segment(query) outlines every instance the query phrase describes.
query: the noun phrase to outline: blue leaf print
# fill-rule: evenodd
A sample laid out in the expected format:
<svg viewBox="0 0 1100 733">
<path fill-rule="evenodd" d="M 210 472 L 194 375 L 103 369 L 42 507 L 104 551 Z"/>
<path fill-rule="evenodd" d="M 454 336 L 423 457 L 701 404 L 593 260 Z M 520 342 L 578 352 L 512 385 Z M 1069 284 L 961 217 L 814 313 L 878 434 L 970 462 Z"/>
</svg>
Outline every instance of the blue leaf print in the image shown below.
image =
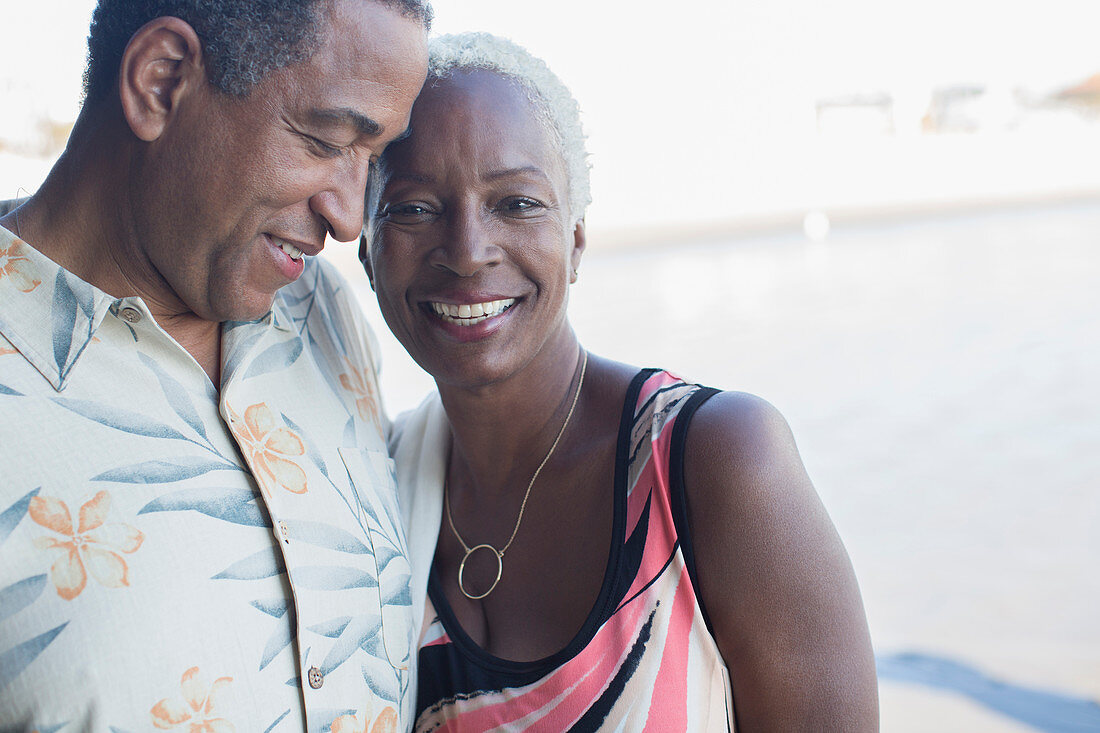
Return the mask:
<svg viewBox="0 0 1100 733">
<path fill-rule="evenodd" d="M 293 579 L 295 584 L 305 589 L 328 591 L 343 590 L 353 588 L 370 588 L 377 587 L 377 581 L 374 576 L 356 568 L 336 566 L 307 566 L 295 569 Z"/>
<path fill-rule="evenodd" d="M 346 531 L 327 524 L 304 521 L 286 520 L 287 535 L 290 539 L 297 540 L 313 545 L 350 554 L 370 554 L 371 550 L 361 542 L 353 535 Z"/>
<path fill-rule="evenodd" d="M 378 635 L 381 630 L 380 620 L 376 617 L 361 616 L 352 619 L 340 635 L 329 651 L 320 666 L 321 671 L 327 674 L 339 667 L 369 639 Z"/>
<path fill-rule="evenodd" d="M 110 726 L 110 729 L 111 733 L 130 733 L 124 729 L 118 728 L 114 726 Z M 45 733 L 45 731 L 43 728 L 43 733 Z"/>
<path fill-rule="evenodd" d="M 4 385 L 0 385 L 0 394 L 3 394 L 13 396 L 23 396 L 23 394 L 8 387 Z"/>
<path fill-rule="evenodd" d="M 262 672 L 281 651 L 290 645 L 293 639 L 293 630 L 291 624 L 283 622 L 277 624 L 271 636 L 265 646 L 259 668 Z"/>
<path fill-rule="evenodd" d="M 279 296 L 287 309 L 291 309 L 300 304 L 306 299 L 315 296 L 311 289 L 301 295 L 291 295 L 286 293 L 284 288 L 284 291 L 281 291 Z"/>
<path fill-rule="evenodd" d="M 381 634 L 366 640 L 364 644 L 359 647 L 371 657 L 375 657 L 379 659 L 387 659 L 387 654 Z"/>
<path fill-rule="evenodd" d="M 344 616 L 335 618 L 325 622 L 308 627 L 311 632 L 330 638 L 336 638 L 341 635 L 351 621 L 351 617 Z"/>
<path fill-rule="evenodd" d="M 42 487 L 38 487 L 27 494 L 10 507 L 0 514 L 0 545 L 8 538 L 27 512 L 31 499 L 39 493 Z"/>
<path fill-rule="evenodd" d="M 284 598 L 280 599 L 264 600 L 254 600 L 249 604 L 262 612 L 276 618 L 282 617 L 288 611 L 288 600 Z"/>
<path fill-rule="evenodd" d="M 271 549 L 261 551 L 239 561 L 212 577 L 214 579 L 254 580 L 266 578 L 285 573 L 285 566 L 281 557 Z"/>
<path fill-rule="evenodd" d="M 223 353 L 228 352 L 229 358 L 223 369 L 222 382 L 226 384 L 239 367 L 242 361 L 251 354 L 252 346 L 265 335 L 266 329 L 251 329 L 242 336 L 233 334 L 234 344 L 223 344 Z M 223 324 L 223 339 L 226 339 L 229 332 L 241 326 L 255 325 L 251 322 L 234 322 Z"/>
<path fill-rule="evenodd" d="M 195 457 L 179 457 L 170 461 L 152 460 L 113 469 L 94 476 L 90 481 L 98 481 L 135 484 L 151 484 L 179 482 L 217 470 L 241 470 L 237 465 L 227 462 L 223 463 Z"/>
<path fill-rule="evenodd" d="M 64 630 L 68 623 L 67 622 L 0 654 L 0 692 L 22 672 L 25 667 L 35 660 L 48 645 Z"/>
<path fill-rule="evenodd" d="M 394 677 L 394 669 L 385 659 L 385 653 L 368 656 L 367 663 L 362 668 L 362 673 L 364 680 L 373 693 L 381 699 L 395 703 L 397 702 L 397 681 Z"/>
<path fill-rule="evenodd" d="M 244 526 L 268 527 L 272 526 L 266 514 L 256 502 L 256 495 L 250 489 L 207 487 L 198 487 L 163 495 L 145 505 L 137 514 L 143 514 L 166 511 L 181 511 L 192 510 L 213 518 Z"/>
<path fill-rule="evenodd" d="M 309 715 L 309 722 L 308 733 L 329 733 L 333 722 L 342 715 L 355 715 L 357 711 L 354 709 L 336 709 L 314 710 L 311 709 Z"/>
<path fill-rule="evenodd" d="M 65 721 L 67 722 L 46 726 L 39 726 L 34 728 L 35 733 L 56 733 L 66 727 L 71 721 Z M 15 729 L 4 728 L 2 733 L 20 733 L 24 728 L 13 728 Z M 112 733 L 125 733 L 127 732 L 115 728 L 111 728 Z"/>
<path fill-rule="evenodd" d="M 291 709 L 287 709 L 278 717 L 265 729 L 263 733 L 269 733 L 285 718 L 289 715 Z"/>
<path fill-rule="evenodd" d="M 349 417 L 343 432 L 343 441 L 344 445 L 359 445 L 354 417 Z"/>
<path fill-rule="evenodd" d="M 154 373 L 158 380 L 169 404 L 178 416 L 201 436 L 204 440 L 208 440 L 205 428 L 184 386 L 165 371 L 150 358 L 144 354 L 138 353 L 139 359 Z"/>
<path fill-rule="evenodd" d="M 374 547 L 376 563 L 378 567 L 378 571 L 380 575 L 385 571 L 391 561 L 398 557 L 403 557 L 402 553 L 392 546 L 392 541 L 376 532 L 372 532 L 372 543 Z M 385 545 L 380 541 L 387 540 Z"/>
<path fill-rule="evenodd" d="M 323 459 L 313 443 L 308 439 L 309 431 L 303 431 L 296 423 L 283 413 L 279 413 L 284 422 L 305 444 L 307 455 L 317 466 L 326 479 L 331 481 L 326 465 Z"/>
<path fill-rule="evenodd" d="M 67 280 L 75 280 L 79 289 L 73 291 L 80 307 L 91 328 L 91 323 L 95 318 L 97 297 L 94 293 L 94 289 L 90 285 L 70 274 L 66 273 Z M 91 337 L 91 333 L 89 333 L 89 341 Z"/>
<path fill-rule="evenodd" d="M 52 312 L 53 328 L 53 345 L 55 361 L 60 375 L 64 375 L 66 371 L 65 367 L 72 347 L 72 339 L 79 307 L 76 297 L 66 279 L 64 269 L 59 269 L 55 282 Z"/>
<path fill-rule="evenodd" d="M 347 391 L 338 383 L 338 378 L 332 371 L 337 368 L 335 361 L 328 358 L 319 360 L 320 373 L 329 387 L 332 393 L 340 398 L 340 403 L 345 409 L 350 416 L 351 414 L 351 404 L 344 399 Z M 329 353 L 330 349 L 322 348 L 314 337 L 312 332 L 308 334 L 310 347 L 313 352 L 324 354 Z"/>
<path fill-rule="evenodd" d="M 406 574 L 391 581 L 387 581 L 386 586 L 389 590 L 381 599 L 382 605 L 388 605 L 411 606 L 412 604 L 410 585 L 411 585 L 411 575 Z"/>
<path fill-rule="evenodd" d="M 257 357 L 249 367 L 244 376 L 245 379 L 268 373 L 285 369 L 292 365 L 299 357 L 303 349 L 303 344 L 300 338 L 295 338 L 291 340 L 280 342 L 268 348 Z"/>
<path fill-rule="evenodd" d="M 344 322 L 339 308 L 326 308 L 324 314 L 328 332 L 335 338 L 340 354 L 347 356 L 348 352 L 347 344 L 343 341 L 343 335 L 356 332 Z M 324 302 L 328 304 L 338 303 L 337 296 L 340 289 L 333 286 L 333 280 L 326 271 L 318 267 L 321 286 L 326 296 Z"/>
<path fill-rule="evenodd" d="M 0 590 L 0 620 L 6 619 L 34 602 L 41 594 L 47 584 L 47 575 L 43 574 L 24 579 Z"/>
<path fill-rule="evenodd" d="M 193 442 L 168 425 L 161 423 L 141 414 L 112 407 L 108 408 L 104 404 L 83 400 L 60 398 L 50 398 L 58 405 L 88 419 L 110 428 L 137 435 L 165 439 L 177 439 Z"/>
</svg>

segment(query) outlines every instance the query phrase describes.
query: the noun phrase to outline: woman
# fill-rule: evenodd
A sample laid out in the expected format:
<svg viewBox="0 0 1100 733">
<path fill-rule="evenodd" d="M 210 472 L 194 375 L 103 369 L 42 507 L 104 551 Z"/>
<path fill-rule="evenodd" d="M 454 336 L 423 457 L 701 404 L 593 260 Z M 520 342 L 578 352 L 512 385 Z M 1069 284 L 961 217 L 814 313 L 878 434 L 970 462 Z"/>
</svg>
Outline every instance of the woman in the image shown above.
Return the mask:
<svg viewBox="0 0 1100 733">
<path fill-rule="evenodd" d="M 569 325 L 565 307 L 584 252 L 588 175 L 576 103 L 544 64 L 509 42 L 482 33 L 436 39 L 427 83 L 412 112 L 410 137 L 385 151 L 368 203 L 373 216 L 365 263 L 387 324 L 416 361 L 434 377 L 439 392 L 398 423 L 391 442 L 401 483 L 413 566 L 413 595 L 428 592 L 419 652 L 417 730 L 728 730 L 736 723 L 738 730 L 870 730 L 878 726 L 875 674 L 865 618 L 849 559 L 810 484 L 784 420 L 770 405 L 748 394 L 707 390 L 658 370 L 642 370 L 586 353 Z M 654 130 L 654 146 L 674 143 L 666 131 Z"/>
</svg>

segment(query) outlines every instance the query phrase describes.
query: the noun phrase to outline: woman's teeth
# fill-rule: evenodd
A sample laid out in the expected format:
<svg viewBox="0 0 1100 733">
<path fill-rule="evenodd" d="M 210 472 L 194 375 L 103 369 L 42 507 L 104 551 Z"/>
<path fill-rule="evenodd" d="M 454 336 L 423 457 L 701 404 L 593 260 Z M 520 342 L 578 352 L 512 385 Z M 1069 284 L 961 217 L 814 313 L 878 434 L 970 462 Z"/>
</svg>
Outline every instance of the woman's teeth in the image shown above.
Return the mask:
<svg viewBox="0 0 1100 733">
<path fill-rule="evenodd" d="M 299 259 L 302 254 L 302 250 L 298 247 L 290 243 L 283 240 L 273 238 L 273 240 L 287 255 L 293 259 Z"/>
<path fill-rule="evenodd" d="M 460 325 L 468 326 L 473 325 L 492 317 L 498 316 L 515 303 L 515 298 L 509 298 L 481 303 L 456 305 L 431 301 L 430 306 L 435 314 L 446 321 Z"/>
</svg>

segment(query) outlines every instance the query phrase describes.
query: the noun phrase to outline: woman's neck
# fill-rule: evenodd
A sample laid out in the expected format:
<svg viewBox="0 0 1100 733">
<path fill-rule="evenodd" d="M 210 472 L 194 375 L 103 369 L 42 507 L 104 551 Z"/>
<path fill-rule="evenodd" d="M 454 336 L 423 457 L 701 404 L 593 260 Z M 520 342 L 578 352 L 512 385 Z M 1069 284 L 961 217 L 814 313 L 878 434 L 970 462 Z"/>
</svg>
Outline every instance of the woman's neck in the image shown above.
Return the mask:
<svg viewBox="0 0 1100 733">
<path fill-rule="evenodd" d="M 491 496 L 523 490 L 541 461 L 546 457 L 569 412 L 576 393 L 578 404 L 575 412 L 580 412 L 584 397 L 578 393 L 583 353 L 577 340 L 570 333 L 570 338 L 560 346 L 534 360 L 519 371 L 503 380 L 475 388 L 460 388 L 440 385 L 439 390 L 452 429 L 452 446 L 448 469 L 449 480 L 475 493 Z M 562 443 L 567 442 L 569 435 L 562 434 Z"/>
</svg>

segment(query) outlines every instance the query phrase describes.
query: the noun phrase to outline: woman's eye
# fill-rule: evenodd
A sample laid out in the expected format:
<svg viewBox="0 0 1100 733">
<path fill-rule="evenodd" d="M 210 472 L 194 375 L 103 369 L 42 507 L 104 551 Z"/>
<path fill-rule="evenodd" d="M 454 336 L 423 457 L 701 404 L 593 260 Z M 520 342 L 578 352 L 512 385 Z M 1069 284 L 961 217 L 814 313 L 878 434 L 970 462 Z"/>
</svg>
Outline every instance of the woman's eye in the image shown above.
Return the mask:
<svg viewBox="0 0 1100 733">
<path fill-rule="evenodd" d="M 423 220 L 432 214 L 431 210 L 425 205 L 418 203 L 402 203 L 388 206 L 384 211 L 383 215 L 385 219 L 407 222 Z"/>
<path fill-rule="evenodd" d="M 537 200 L 526 197 L 512 197 L 502 202 L 501 208 L 511 215 L 530 215 L 545 208 L 543 204 Z"/>
</svg>

